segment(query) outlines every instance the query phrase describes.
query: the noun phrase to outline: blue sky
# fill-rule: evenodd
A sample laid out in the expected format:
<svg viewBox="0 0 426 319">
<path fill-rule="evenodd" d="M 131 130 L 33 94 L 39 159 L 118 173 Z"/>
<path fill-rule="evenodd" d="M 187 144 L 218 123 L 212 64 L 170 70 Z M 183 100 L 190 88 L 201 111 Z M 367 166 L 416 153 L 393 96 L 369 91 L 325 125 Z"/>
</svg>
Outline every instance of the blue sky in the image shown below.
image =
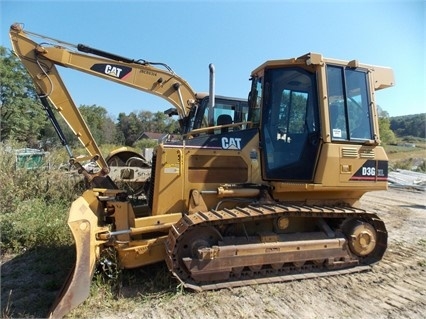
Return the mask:
<svg viewBox="0 0 426 319">
<path fill-rule="evenodd" d="M 393 67 L 397 86 L 377 92 L 377 103 L 392 116 L 422 113 L 426 112 L 425 92 L 426 88 L 425 28 L 426 14 L 426 2 L 422 0 L 388 1 L 267 1 L 160 1 L 95 1 L 38 1 L 0 0 L 1 25 L 0 32 L 1 45 L 10 48 L 8 33 L 10 25 L 15 22 L 22 22 L 27 30 L 75 44 L 80 43 L 131 58 L 166 63 L 198 92 L 208 92 L 208 64 L 214 63 L 216 71 L 216 94 L 246 98 L 249 90 L 249 76 L 252 70 L 267 60 L 296 57 L 309 52 L 322 53 L 325 57 L 347 60 L 356 59 L 363 63 Z M 171 107 L 164 99 L 71 70 L 64 70 L 62 76 L 76 104 L 104 106 L 114 118 L 121 112 L 128 113 L 139 110 L 162 111 Z"/>
</svg>

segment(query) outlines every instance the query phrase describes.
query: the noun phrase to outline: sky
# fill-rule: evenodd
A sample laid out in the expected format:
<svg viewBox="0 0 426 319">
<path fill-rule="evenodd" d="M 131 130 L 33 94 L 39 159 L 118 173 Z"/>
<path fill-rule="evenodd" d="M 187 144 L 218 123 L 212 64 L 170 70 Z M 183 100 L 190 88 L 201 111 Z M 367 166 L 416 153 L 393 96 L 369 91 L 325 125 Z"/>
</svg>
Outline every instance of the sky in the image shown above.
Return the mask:
<svg viewBox="0 0 426 319">
<path fill-rule="evenodd" d="M 132 0 L 114 1 L 90 0 L 82 1 L 0 0 L 0 38 L 2 46 L 11 48 L 8 34 L 10 25 L 16 22 L 23 23 L 26 30 L 74 44 L 82 43 L 106 51 L 130 58 L 166 63 L 197 92 L 207 92 L 209 87 L 209 64 L 213 62 L 216 72 L 216 94 L 243 98 L 247 97 L 250 87 L 250 72 L 267 60 L 298 57 L 309 52 L 321 53 L 324 57 L 345 60 L 356 59 L 362 63 L 390 67 L 394 70 L 396 86 L 376 92 L 376 103 L 391 116 L 426 113 L 426 69 L 425 41 L 426 19 L 426 0 L 402 0 L 314 1 L 230 0 L 154 1 Z M 120 112 L 126 113 L 142 111 L 161 112 L 171 107 L 165 99 L 76 71 L 60 68 L 60 72 L 76 105 L 95 105 L 104 107 L 115 120 Z"/>
</svg>

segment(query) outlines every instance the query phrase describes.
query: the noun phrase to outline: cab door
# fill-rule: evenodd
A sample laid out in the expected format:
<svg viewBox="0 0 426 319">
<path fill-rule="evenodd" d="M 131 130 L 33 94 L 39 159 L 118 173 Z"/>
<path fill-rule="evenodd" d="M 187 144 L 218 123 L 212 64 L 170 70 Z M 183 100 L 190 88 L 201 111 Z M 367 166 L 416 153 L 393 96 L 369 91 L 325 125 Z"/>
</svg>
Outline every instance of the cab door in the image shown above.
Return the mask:
<svg viewBox="0 0 426 319">
<path fill-rule="evenodd" d="M 307 182 L 313 180 L 320 143 L 320 133 L 316 79 L 316 75 L 300 67 L 291 67 L 289 68 L 277 68 L 266 70 L 263 87 L 263 103 L 261 123 L 261 138 L 262 166 L 263 179 L 268 180 L 291 181 L 300 181 Z"/>
</svg>

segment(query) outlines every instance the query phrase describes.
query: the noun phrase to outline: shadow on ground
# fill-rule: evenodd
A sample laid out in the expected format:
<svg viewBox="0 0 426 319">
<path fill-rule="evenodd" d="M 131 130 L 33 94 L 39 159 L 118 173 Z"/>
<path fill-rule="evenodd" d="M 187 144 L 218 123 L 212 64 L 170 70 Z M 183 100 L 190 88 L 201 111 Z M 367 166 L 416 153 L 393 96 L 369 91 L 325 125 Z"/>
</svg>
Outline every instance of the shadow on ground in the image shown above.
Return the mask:
<svg viewBox="0 0 426 319">
<path fill-rule="evenodd" d="M 1 318 L 42 318 L 46 316 L 51 305 L 54 301 L 56 296 L 66 279 L 68 274 L 75 262 L 75 250 L 74 246 L 65 246 L 61 247 L 39 247 L 29 250 L 10 259 L 6 256 L 2 256 L 1 274 Z"/>
<path fill-rule="evenodd" d="M 160 262 L 155 264 L 149 265 L 135 269 L 123 270 L 121 276 L 118 290 L 116 290 L 116 295 L 121 298 L 135 298 L 143 296 L 147 298 L 153 295 L 157 296 L 165 294 L 174 293 L 178 290 L 178 281 L 171 273 L 164 262 Z"/>
</svg>

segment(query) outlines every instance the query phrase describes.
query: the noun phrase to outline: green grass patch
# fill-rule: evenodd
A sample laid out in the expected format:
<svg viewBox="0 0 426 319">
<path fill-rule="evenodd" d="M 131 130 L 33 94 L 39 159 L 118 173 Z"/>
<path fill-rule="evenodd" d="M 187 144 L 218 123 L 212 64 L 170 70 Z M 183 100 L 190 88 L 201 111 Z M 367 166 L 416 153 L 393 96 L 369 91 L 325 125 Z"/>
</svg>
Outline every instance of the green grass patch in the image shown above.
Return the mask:
<svg viewBox="0 0 426 319">
<path fill-rule="evenodd" d="M 116 315 L 121 313 L 119 312 L 129 313 L 138 307 L 145 304 L 161 304 L 188 292 L 182 289 L 175 278 L 169 272 L 165 263 L 159 263 L 135 269 L 122 270 L 119 277 L 113 280 L 108 279 L 100 273 L 96 273 L 92 282 L 90 297 L 81 305 L 70 313 L 66 318 L 85 318 L 93 316 L 93 314 L 99 311 L 105 314 L 110 313 Z"/>
<path fill-rule="evenodd" d="M 0 215 L 0 230 L 2 235 L 1 246 L 2 251 L 6 251 L 16 253 L 35 248 L 39 246 L 54 246 L 69 245 L 72 241 L 72 237 L 66 223 L 67 208 L 64 203 L 47 203 L 40 199 L 28 199 L 22 202 L 17 206 L 15 211 L 10 213 L 4 213 Z"/>
<path fill-rule="evenodd" d="M 72 200 L 79 195 L 74 188 L 74 182 L 62 171 L 45 167 L 34 169 L 16 168 L 16 159 L 13 145 L 0 144 L 0 211 L 0 227 L 1 239 L 0 244 L 2 264 L 1 279 L 1 315 L 5 318 L 39 318 L 44 317 L 75 262 L 75 250 L 71 233 L 67 225 L 67 214 Z M 53 152 L 48 160 L 52 163 L 57 163 Z"/>
<path fill-rule="evenodd" d="M 389 159 L 389 164 L 391 169 L 395 170 L 400 169 L 412 170 L 420 172 L 426 172 L 426 144 L 424 139 L 418 138 L 417 140 L 411 141 L 413 146 L 409 146 L 405 141 L 401 140 L 398 145 L 385 145 L 384 147 Z"/>
</svg>

